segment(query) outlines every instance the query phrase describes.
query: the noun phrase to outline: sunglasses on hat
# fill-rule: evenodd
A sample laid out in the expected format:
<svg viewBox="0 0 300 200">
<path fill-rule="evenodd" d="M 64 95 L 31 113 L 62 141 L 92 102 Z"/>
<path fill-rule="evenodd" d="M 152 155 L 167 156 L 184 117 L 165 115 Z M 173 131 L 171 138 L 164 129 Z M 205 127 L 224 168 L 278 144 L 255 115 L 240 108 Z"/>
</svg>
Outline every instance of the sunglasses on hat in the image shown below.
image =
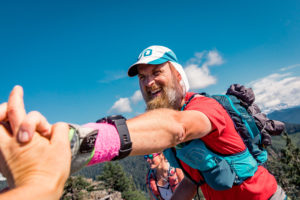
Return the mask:
<svg viewBox="0 0 300 200">
<path fill-rule="evenodd" d="M 144 158 L 145 160 L 150 159 L 152 160 L 153 158 L 161 154 L 159 153 L 152 153 L 154 154 L 144 155 Z"/>
</svg>

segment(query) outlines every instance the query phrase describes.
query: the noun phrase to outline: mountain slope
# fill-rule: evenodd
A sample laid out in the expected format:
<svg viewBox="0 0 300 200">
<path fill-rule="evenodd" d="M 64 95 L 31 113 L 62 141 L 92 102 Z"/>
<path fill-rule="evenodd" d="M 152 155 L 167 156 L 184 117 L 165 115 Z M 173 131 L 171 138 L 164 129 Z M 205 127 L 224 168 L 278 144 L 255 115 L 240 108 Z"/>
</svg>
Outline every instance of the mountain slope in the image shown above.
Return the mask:
<svg viewBox="0 0 300 200">
<path fill-rule="evenodd" d="M 299 124 L 300 124 L 300 106 L 296 107 L 281 110 L 275 111 L 269 114 L 268 115 L 269 118 L 272 119 L 281 121 L 290 123 Z"/>
<path fill-rule="evenodd" d="M 148 170 L 148 166 L 146 161 L 144 160 L 143 156 L 135 156 L 131 157 L 128 157 L 118 162 L 123 166 L 125 171 L 130 175 L 132 175 L 132 176 L 137 188 L 146 192 L 146 187 L 145 182 L 146 178 L 146 174 Z M 97 176 L 99 176 L 103 170 L 103 167 L 104 163 L 96 165 L 95 165 L 88 167 L 86 167 L 81 170 L 77 173 L 74 175 L 81 175 L 88 178 L 91 178 L 95 180 Z"/>
</svg>

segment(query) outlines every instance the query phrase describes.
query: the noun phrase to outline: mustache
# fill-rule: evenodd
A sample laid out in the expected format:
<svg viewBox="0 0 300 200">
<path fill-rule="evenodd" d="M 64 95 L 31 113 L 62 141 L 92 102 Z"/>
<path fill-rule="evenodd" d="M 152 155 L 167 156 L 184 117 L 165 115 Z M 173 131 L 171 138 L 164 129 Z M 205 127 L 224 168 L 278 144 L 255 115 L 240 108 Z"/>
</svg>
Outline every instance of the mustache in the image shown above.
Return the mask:
<svg viewBox="0 0 300 200">
<path fill-rule="evenodd" d="M 161 87 L 157 85 L 154 85 L 150 87 L 146 87 L 146 92 L 148 93 L 152 93 L 150 92 L 158 89 L 161 89 Z"/>
</svg>

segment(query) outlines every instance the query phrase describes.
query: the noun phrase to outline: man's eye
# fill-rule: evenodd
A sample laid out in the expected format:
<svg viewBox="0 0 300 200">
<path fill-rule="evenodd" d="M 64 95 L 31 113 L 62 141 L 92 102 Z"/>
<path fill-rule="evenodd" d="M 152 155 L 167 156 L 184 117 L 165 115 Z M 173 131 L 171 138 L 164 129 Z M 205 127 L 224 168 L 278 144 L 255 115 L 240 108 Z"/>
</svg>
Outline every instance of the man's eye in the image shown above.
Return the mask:
<svg viewBox="0 0 300 200">
<path fill-rule="evenodd" d="M 140 81 L 141 80 L 144 80 L 144 76 L 139 76 Z"/>
<path fill-rule="evenodd" d="M 153 75 L 154 74 L 156 76 L 158 76 L 160 73 L 160 71 L 154 71 Z"/>
</svg>

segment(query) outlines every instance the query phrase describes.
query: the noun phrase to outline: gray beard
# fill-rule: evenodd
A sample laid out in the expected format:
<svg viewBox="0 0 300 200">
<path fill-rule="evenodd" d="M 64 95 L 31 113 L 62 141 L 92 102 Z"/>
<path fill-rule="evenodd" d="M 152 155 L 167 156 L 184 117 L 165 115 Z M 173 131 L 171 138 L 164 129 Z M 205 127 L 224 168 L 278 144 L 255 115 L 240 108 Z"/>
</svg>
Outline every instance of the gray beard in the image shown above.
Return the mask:
<svg viewBox="0 0 300 200">
<path fill-rule="evenodd" d="M 165 89 L 165 87 L 162 92 L 162 95 L 153 99 L 148 101 L 146 104 L 147 104 L 147 108 L 146 109 L 147 111 L 156 109 L 161 108 L 166 108 L 178 110 L 180 108 L 181 96 L 174 88 L 169 88 Z"/>
</svg>

